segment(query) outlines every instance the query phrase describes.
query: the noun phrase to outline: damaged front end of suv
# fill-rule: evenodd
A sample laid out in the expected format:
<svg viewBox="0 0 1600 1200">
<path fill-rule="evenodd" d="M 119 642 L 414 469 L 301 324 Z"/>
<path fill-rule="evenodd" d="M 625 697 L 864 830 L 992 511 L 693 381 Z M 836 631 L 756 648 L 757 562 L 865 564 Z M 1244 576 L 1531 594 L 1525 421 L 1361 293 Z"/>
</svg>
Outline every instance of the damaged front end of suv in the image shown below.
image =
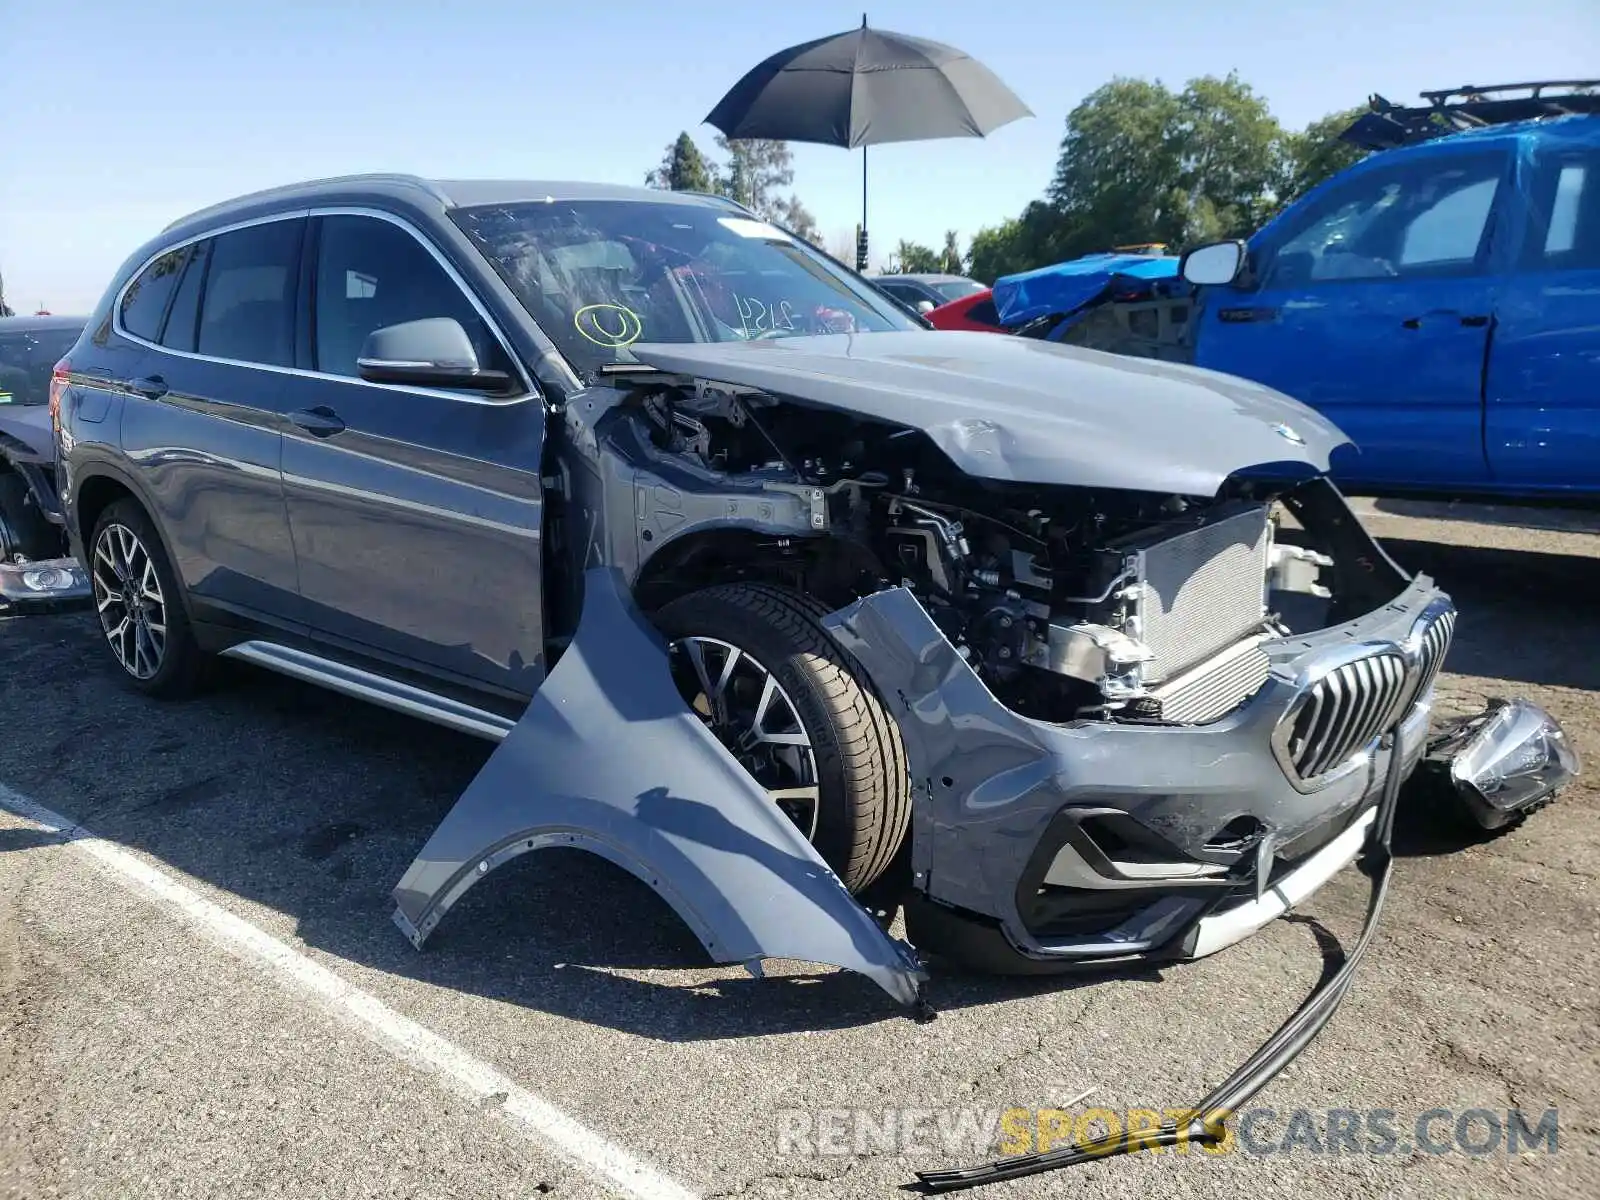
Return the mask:
<svg viewBox="0 0 1600 1200">
<path fill-rule="evenodd" d="M 861 970 L 907 1004 L 921 998 L 920 957 L 887 937 L 847 891 L 906 904 L 908 934 L 920 954 L 999 972 L 1042 972 L 1100 963 L 1201 957 L 1240 940 L 1347 866 L 1376 835 L 1385 783 L 1405 778 L 1425 755 L 1433 682 L 1449 646 L 1455 609 L 1427 577 L 1407 577 L 1368 535 L 1323 473 L 1339 432 L 1315 414 L 1255 385 L 1191 368 L 1132 363 L 1022 340 L 896 332 L 711 345 L 652 345 L 566 405 L 549 550 L 566 560 L 574 635 L 522 721 L 400 886 L 400 921 L 418 944 L 464 888 L 508 856 L 549 844 L 583 844 L 632 870 L 663 894 L 722 962 L 793 956 Z"/>
<path fill-rule="evenodd" d="M 554 409 L 545 481 L 544 598 L 554 664 L 531 704 L 398 884 L 396 922 L 419 947 L 462 893 L 506 860 L 553 844 L 588 849 L 631 871 L 668 901 L 719 963 L 795 959 L 850 968 L 925 1017 L 928 961 L 1015 975 L 1200 958 L 1240 941 L 1358 862 L 1373 888 L 1362 942 L 1280 1030 L 1200 1107 L 1203 1114 L 1242 1103 L 1306 1044 L 1333 1012 L 1374 929 L 1388 875 L 1390 829 L 1401 784 L 1428 755 L 1433 688 L 1454 632 L 1454 605 L 1428 578 L 1403 572 L 1364 530 L 1326 474 L 1339 429 L 1270 388 L 1212 372 L 1035 341 L 910 329 L 834 278 L 822 302 L 736 298 L 721 313 L 681 254 L 653 278 L 573 310 L 590 361 Z M 1475 780 L 1508 807 L 1535 804 L 1575 770 L 1556 725 L 1534 709 L 1461 736 L 1520 743 L 1479 748 Z M 495 211 L 475 226 L 495 267 L 532 312 L 578 303 L 525 266 L 542 214 Z M 925 1178 L 937 1190 L 1050 1168 L 1085 1150 Z M 670 342 L 638 336 L 681 312 L 701 323 Z M 786 242 L 784 235 L 742 217 L 719 219 L 742 238 Z M 738 287 L 793 268 L 802 253 L 788 246 Z M 635 242 L 603 270 L 628 278 L 633 255 L 659 251 Z M 801 291 L 832 269 L 812 262 L 788 282 Z M 1216 1137 L 1206 1117 L 1161 1138 Z M 891 937 L 888 918 L 904 907 L 907 942 Z M 1506 787 L 1488 778 L 1512 759 L 1522 765 Z"/>
</svg>

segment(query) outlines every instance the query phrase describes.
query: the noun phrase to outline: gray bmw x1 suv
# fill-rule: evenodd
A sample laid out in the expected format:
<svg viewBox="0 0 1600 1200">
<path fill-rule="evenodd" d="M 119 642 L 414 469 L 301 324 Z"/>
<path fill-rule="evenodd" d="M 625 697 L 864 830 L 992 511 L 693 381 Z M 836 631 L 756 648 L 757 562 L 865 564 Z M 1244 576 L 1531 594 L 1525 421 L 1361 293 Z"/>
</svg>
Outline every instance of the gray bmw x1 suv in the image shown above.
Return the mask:
<svg viewBox="0 0 1600 1200">
<path fill-rule="evenodd" d="M 570 183 L 448 182 L 374 175 L 301 184 L 245 197 L 183 218 L 130 257 L 50 384 L 64 517 L 114 666 L 137 689 L 169 698 L 191 692 L 217 654 L 257 664 L 500 743 L 396 886 L 396 923 L 419 947 L 463 892 L 509 858 L 552 844 L 587 848 L 655 887 L 722 963 L 787 958 L 844 965 L 924 1012 L 925 955 L 1010 973 L 1201 957 L 1240 940 L 1356 861 L 1373 882 L 1366 946 L 1388 874 L 1388 830 L 1400 784 L 1425 755 L 1433 686 L 1451 638 L 1455 610 L 1428 578 L 1407 576 L 1369 537 L 1325 474 L 1342 434 L 1318 414 L 1267 388 L 1212 372 L 1010 337 L 928 331 L 860 276 L 738 206 L 713 197 Z M 1506 811 L 1547 795 L 1574 767 L 1558 727 L 1527 706 L 1504 710 L 1460 737 L 1486 769 L 1462 778 Z M 1236 1108 L 1328 1019 L 1359 952 L 1207 1104 Z M 904 906 L 909 945 L 882 918 Z"/>
<path fill-rule="evenodd" d="M 921 960 L 850 896 L 903 904 L 917 949 L 1002 970 L 1048 970 L 1108 960 L 1194 958 L 1239 940 L 1387 838 L 1384 802 L 1423 756 L 1433 685 L 1452 634 L 1453 606 L 1425 577 L 1407 577 L 1367 535 L 1324 473 L 1341 433 L 1313 411 L 1258 385 L 1210 372 L 1026 340 L 925 330 L 860 276 L 745 210 L 718 198 L 573 183 L 450 182 L 370 175 L 255 193 L 182 219 L 129 258 L 51 384 L 64 513 L 115 668 L 143 692 L 177 697 L 197 685 L 210 655 L 242 659 L 502 743 L 397 888 L 397 921 L 418 945 L 465 888 L 510 856 L 559 841 L 601 852 L 656 886 L 723 962 L 783 956 L 850 965 L 910 1003 L 921 993 Z"/>
</svg>

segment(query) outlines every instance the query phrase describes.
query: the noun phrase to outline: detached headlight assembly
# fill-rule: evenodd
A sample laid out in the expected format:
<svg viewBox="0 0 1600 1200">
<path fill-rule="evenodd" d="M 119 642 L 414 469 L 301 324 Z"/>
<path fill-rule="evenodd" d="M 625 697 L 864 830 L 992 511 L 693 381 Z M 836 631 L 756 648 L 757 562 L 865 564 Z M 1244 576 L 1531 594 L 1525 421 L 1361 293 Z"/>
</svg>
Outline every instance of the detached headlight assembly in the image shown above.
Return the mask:
<svg viewBox="0 0 1600 1200">
<path fill-rule="evenodd" d="M 1433 755 L 1449 756 L 1451 781 L 1465 802 L 1475 821 L 1485 829 L 1499 829 L 1547 799 L 1578 775 L 1582 767 L 1576 750 L 1555 719 L 1534 703 L 1520 699 L 1509 701 L 1492 701 L 1488 710 L 1448 731 L 1435 744 Z"/>
</svg>

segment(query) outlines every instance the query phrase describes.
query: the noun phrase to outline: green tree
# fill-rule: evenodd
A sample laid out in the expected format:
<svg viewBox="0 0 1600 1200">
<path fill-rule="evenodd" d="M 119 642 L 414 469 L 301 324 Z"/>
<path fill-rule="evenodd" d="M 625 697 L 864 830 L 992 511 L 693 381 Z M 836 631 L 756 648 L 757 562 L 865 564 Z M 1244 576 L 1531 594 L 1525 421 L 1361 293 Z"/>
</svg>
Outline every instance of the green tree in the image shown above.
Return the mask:
<svg viewBox="0 0 1600 1200">
<path fill-rule="evenodd" d="M 998 226 L 979 230 L 971 240 L 966 274 L 984 283 L 991 284 L 1000 277 L 1019 273 L 1073 257 L 1061 248 L 1071 227 L 1054 207 L 1044 201 L 1034 201 L 1029 204 L 1020 217 L 1007 220 Z"/>
<path fill-rule="evenodd" d="M 1312 123 L 1303 131 L 1287 134 L 1284 140 L 1283 177 L 1278 189 L 1280 204 L 1287 204 L 1363 158 L 1367 152 L 1358 146 L 1339 140 L 1339 135 L 1367 109 L 1359 107 L 1330 114 Z"/>
<path fill-rule="evenodd" d="M 1175 237 L 1154 239 L 1189 245 L 1221 238 L 1248 236 L 1265 220 L 1276 204 L 1275 187 L 1281 182 L 1284 133 L 1266 104 L 1235 72 L 1223 78 L 1203 77 L 1192 80 L 1178 98 L 1177 111 L 1167 134 L 1169 152 L 1178 165 L 1177 188 L 1183 216 Z"/>
<path fill-rule="evenodd" d="M 897 243 L 885 273 L 916 274 L 939 273 L 944 269 L 941 253 L 928 246 L 903 239 Z"/>
<path fill-rule="evenodd" d="M 1184 219 L 1182 194 L 1178 191 L 1181 165 L 1172 133 L 1181 118 L 1181 100 L 1158 81 L 1118 77 L 1093 92 L 1068 114 L 1057 166 L 1046 196 L 1059 217 L 1051 242 L 1064 258 L 1106 249 L 1117 243 L 1150 240 L 1178 240 Z"/>
<path fill-rule="evenodd" d="M 714 190 L 712 169 L 689 133 L 683 132 L 667 147 L 661 164 L 646 176 L 646 185 L 665 190 L 703 192 L 708 193 Z"/>
<path fill-rule="evenodd" d="M 717 172 L 716 190 L 759 214 L 765 219 L 778 219 L 782 191 L 793 184 L 792 153 L 785 141 L 768 139 L 743 139 L 732 141 L 719 134 L 716 139 L 717 146 L 728 156 L 725 165 Z"/>
</svg>

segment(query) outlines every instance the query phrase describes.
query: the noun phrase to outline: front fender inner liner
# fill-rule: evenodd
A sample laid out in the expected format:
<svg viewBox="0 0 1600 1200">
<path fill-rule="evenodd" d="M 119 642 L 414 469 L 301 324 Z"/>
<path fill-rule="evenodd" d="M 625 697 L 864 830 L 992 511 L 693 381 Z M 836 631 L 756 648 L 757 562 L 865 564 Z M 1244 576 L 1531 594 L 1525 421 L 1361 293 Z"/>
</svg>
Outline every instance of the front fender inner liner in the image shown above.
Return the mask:
<svg viewBox="0 0 1600 1200">
<path fill-rule="evenodd" d="M 670 674 L 666 643 L 635 606 L 620 573 L 611 567 L 586 571 L 583 609 L 575 636 L 516 724 L 423 847 L 394 890 L 396 923 L 418 949 L 466 889 L 509 859 L 549 846 L 587 849 L 644 880 L 678 913 L 718 963 L 742 963 L 756 976 L 765 957 L 830 964 L 866 975 L 899 1002 L 927 1013 L 920 991 L 926 976 L 910 946 L 891 938 L 854 899 L 801 833 L 688 708 Z"/>
</svg>

